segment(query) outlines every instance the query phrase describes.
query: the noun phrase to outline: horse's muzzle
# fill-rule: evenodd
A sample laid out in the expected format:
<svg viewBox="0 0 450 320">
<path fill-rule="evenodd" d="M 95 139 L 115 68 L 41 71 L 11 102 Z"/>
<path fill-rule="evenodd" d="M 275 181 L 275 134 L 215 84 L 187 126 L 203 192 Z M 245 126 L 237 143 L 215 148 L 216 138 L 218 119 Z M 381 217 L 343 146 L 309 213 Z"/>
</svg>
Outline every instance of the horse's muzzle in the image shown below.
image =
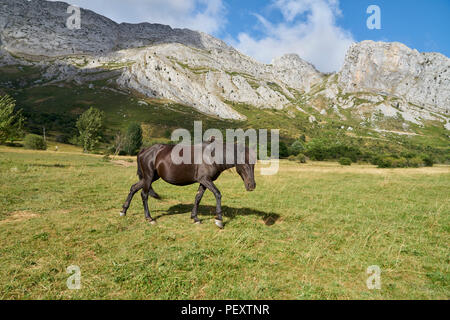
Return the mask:
<svg viewBox="0 0 450 320">
<path fill-rule="evenodd" d="M 254 183 L 250 184 L 246 184 L 246 190 L 250 192 L 255 190 L 256 186 L 256 184 Z"/>
</svg>

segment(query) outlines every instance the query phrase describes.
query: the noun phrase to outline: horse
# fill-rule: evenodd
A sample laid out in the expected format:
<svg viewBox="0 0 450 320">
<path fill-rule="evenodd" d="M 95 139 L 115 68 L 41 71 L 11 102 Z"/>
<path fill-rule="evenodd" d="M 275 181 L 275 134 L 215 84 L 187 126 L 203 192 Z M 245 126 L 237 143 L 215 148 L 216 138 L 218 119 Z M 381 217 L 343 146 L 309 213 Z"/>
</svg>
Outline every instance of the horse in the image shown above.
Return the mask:
<svg viewBox="0 0 450 320">
<path fill-rule="evenodd" d="M 199 145 L 189 145 L 177 150 L 175 145 L 157 144 L 140 151 L 137 157 L 137 174 L 140 180 L 136 184 L 132 185 L 120 215 L 125 216 L 135 193 L 142 189 L 141 196 L 146 220 L 152 224 L 157 223 L 151 216 L 148 205 L 148 197 L 150 196 L 156 199 L 162 199 L 152 188 L 152 183 L 160 178 L 170 184 L 178 186 L 185 186 L 199 183 L 199 185 L 191 215 L 191 218 L 196 225 L 202 222 L 198 217 L 198 207 L 206 189 L 210 190 L 214 194 L 216 201 L 216 210 L 215 223 L 220 229 L 224 228 L 221 203 L 222 195 L 214 183 L 224 171 L 234 168 L 243 180 L 246 190 L 251 191 L 255 190 L 256 186 L 254 175 L 254 169 L 256 161 L 255 151 L 241 144 L 219 143 L 213 139 Z M 174 161 L 173 153 L 181 157 L 186 156 L 182 161 Z M 199 154 L 201 150 L 201 161 L 195 161 L 195 153 Z M 211 153 L 205 152 L 206 148 Z"/>
</svg>

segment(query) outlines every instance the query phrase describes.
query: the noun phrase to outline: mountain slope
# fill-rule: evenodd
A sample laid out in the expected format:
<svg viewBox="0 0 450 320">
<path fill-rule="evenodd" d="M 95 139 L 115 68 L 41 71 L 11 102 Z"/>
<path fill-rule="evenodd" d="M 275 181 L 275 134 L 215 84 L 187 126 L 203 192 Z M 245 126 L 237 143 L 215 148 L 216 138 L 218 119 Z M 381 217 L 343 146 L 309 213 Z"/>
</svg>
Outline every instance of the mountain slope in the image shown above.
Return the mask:
<svg viewBox="0 0 450 320">
<path fill-rule="evenodd" d="M 358 44 L 354 44 L 349 50 L 342 70 L 339 74 L 339 85 L 346 92 L 355 92 L 363 90 L 401 97 L 412 103 L 428 107 L 439 112 L 445 112 L 450 110 L 450 59 L 439 53 L 420 53 L 416 50 L 411 49 L 400 43 L 376 43 L 372 41 L 365 41 Z"/>
<path fill-rule="evenodd" d="M 40 125 L 43 113 L 48 117 L 63 113 L 70 119 L 89 106 L 94 105 L 107 111 L 111 128 L 121 127 L 123 122 L 134 120 L 150 123 L 163 131 L 173 128 L 180 121 L 203 119 L 221 128 L 231 127 L 280 128 L 283 136 L 293 138 L 303 134 L 313 137 L 327 134 L 368 141 L 397 141 L 404 144 L 402 136 L 418 143 L 445 147 L 449 145 L 450 79 L 448 58 L 438 53 L 420 53 L 401 44 L 366 41 L 354 44 L 348 51 L 342 70 L 334 74 L 323 74 L 297 55 L 289 54 L 273 60 L 271 64 L 262 64 L 243 54 L 221 41 L 203 33 L 156 24 L 120 24 L 88 10 L 82 10 L 82 29 L 70 30 L 65 27 L 68 3 L 59 2 L 14 0 L 0 0 L 0 91 L 11 93 L 26 110 L 35 129 Z"/>
<path fill-rule="evenodd" d="M 46 76 L 57 80 L 76 79 L 83 81 L 77 74 L 97 73 L 100 69 L 121 69 L 121 75 L 117 81 L 122 87 L 136 90 L 150 97 L 164 98 L 188 105 L 208 114 L 230 119 L 245 119 L 229 106 L 227 102 L 245 103 L 256 107 L 281 109 L 292 103 L 296 94 L 309 94 L 313 86 L 323 82 L 324 90 L 319 90 L 305 101 L 323 100 L 330 108 L 350 108 L 354 106 L 352 100 L 342 98 L 349 93 L 371 93 L 376 98 L 362 99 L 380 106 L 374 111 L 379 111 L 385 116 L 396 114 L 391 105 L 378 104 L 387 97 L 399 98 L 402 102 L 397 106 L 405 120 L 418 124 L 425 120 L 447 121 L 432 112 L 448 114 L 450 106 L 450 60 L 441 54 L 422 54 L 401 44 L 376 43 L 368 41 L 353 45 L 348 52 L 343 68 L 337 75 L 337 83 L 324 82 L 327 77 L 296 55 L 288 55 L 274 60 L 271 65 L 261 64 L 231 48 L 221 41 L 203 33 L 156 24 L 118 24 L 109 19 L 88 10 L 82 10 L 82 29 L 70 30 L 65 25 L 68 5 L 62 2 L 12 0 L 0 0 L 0 35 L 2 50 L 13 54 L 39 60 L 41 66 L 47 67 Z M 319 112 L 323 112 L 323 104 L 314 106 Z"/>
</svg>

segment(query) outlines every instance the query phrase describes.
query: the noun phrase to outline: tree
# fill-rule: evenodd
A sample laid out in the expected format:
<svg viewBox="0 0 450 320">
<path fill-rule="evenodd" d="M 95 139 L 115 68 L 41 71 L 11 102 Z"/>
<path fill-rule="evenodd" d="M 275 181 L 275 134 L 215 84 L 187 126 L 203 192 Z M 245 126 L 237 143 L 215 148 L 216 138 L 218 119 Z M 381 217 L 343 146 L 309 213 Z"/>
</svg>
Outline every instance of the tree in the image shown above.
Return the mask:
<svg viewBox="0 0 450 320">
<path fill-rule="evenodd" d="M 97 145 L 100 142 L 102 133 L 103 125 L 104 112 L 101 111 L 95 108 L 91 107 L 81 115 L 77 121 L 76 125 L 79 132 L 79 142 L 83 148 L 84 152 L 92 151 Z"/>
<path fill-rule="evenodd" d="M 281 158 L 285 158 L 289 156 L 289 153 L 288 148 L 284 142 L 282 141 L 280 141 L 279 144 L 279 157 Z"/>
<path fill-rule="evenodd" d="M 141 148 L 142 144 L 143 137 L 142 136 L 142 129 L 140 124 L 135 122 L 132 122 L 128 127 L 125 141 L 124 150 L 127 154 L 132 155 L 136 155 L 140 148 Z"/>
<path fill-rule="evenodd" d="M 15 107 L 15 101 L 9 95 L 5 95 L 0 98 L 0 143 L 4 143 L 7 141 L 13 142 L 18 139 L 23 135 L 23 126 L 24 118 L 20 110 L 16 112 L 14 111 Z"/>
<path fill-rule="evenodd" d="M 43 137 L 35 134 L 29 134 L 25 137 L 24 141 L 24 145 L 26 149 L 39 150 L 46 150 L 47 148 L 46 142 L 45 141 Z"/>
<path fill-rule="evenodd" d="M 290 146 L 289 150 L 290 154 L 295 156 L 299 154 L 305 150 L 303 143 L 299 140 L 297 140 Z"/>
<path fill-rule="evenodd" d="M 114 153 L 114 157 L 115 157 L 120 154 L 125 143 L 125 138 L 122 132 L 120 130 L 116 135 L 115 137 L 114 144 L 112 148 L 112 150 Z"/>
</svg>

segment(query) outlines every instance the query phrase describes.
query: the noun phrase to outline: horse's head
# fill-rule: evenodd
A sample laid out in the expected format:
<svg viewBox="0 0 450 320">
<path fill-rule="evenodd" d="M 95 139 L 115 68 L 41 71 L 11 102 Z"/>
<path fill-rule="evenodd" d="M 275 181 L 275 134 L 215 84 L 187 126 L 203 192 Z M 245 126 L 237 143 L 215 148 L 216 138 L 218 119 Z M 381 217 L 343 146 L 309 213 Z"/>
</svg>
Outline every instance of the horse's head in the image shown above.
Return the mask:
<svg viewBox="0 0 450 320">
<path fill-rule="evenodd" d="M 256 184 L 254 175 L 254 171 L 256 160 L 256 155 L 254 151 L 247 148 L 245 148 L 245 162 L 241 164 L 237 164 L 236 166 L 236 170 L 237 172 L 241 177 L 244 182 L 247 191 L 252 191 L 256 188 Z"/>
<path fill-rule="evenodd" d="M 255 177 L 255 165 L 253 164 L 240 164 L 236 165 L 236 170 L 237 172 L 241 177 L 244 182 L 245 186 L 245 189 L 247 189 L 247 191 L 251 191 L 255 190 L 256 186 Z"/>
</svg>

